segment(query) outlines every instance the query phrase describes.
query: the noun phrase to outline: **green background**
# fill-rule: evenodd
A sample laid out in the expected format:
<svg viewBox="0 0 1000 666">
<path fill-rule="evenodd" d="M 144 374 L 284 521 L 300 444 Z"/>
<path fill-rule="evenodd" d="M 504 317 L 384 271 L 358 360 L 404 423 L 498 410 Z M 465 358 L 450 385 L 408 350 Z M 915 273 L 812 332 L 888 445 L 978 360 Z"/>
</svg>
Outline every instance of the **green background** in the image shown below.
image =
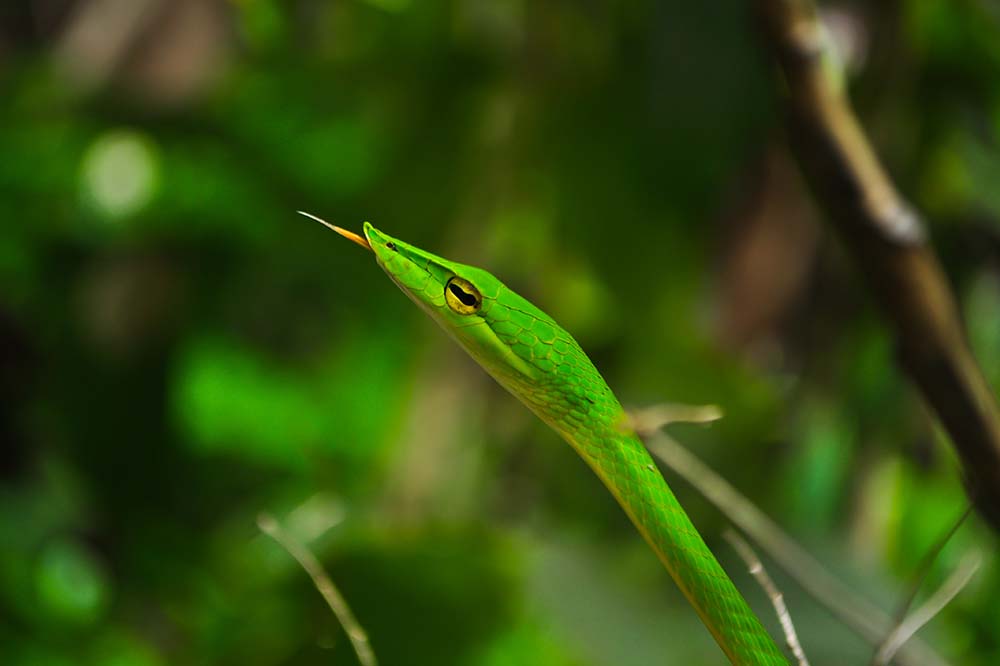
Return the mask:
<svg viewBox="0 0 1000 666">
<path fill-rule="evenodd" d="M 761 506 L 828 566 L 885 609 L 897 608 L 922 557 L 966 506 L 956 459 L 929 413 L 895 367 L 892 344 L 853 265 L 811 204 L 785 146 L 773 73 L 745 3 L 480 0 L 17 1 L 0 7 L 0 657 L 3 665 L 355 664 L 347 639 L 302 570 L 254 526 L 257 513 L 270 511 L 317 553 L 355 610 L 383 664 L 445 665 L 722 663 L 722 655 L 617 506 L 574 453 L 466 358 L 375 266 L 370 255 L 293 212 L 301 208 L 358 231 L 363 220 L 430 251 L 490 270 L 572 330 L 626 405 L 718 403 L 727 416 L 712 427 L 678 425 L 671 432 Z M 1000 11 L 991 0 L 905 0 L 826 7 L 859 114 L 901 188 L 922 211 L 962 305 L 976 352 L 993 384 L 1000 379 Z M 993 534 L 974 516 L 942 552 L 923 589 L 922 600 L 973 550 L 983 557 L 974 581 L 921 635 L 953 663 L 993 665 L 1000 660 L 1000 582 Z M 872 652 L 771 564 L 813 664 L 866 664 Z M 681 479 L 666 475 L 728 570 L 772 629 L 777 626 L 764 597 L 720 535 L 727 522 Z"/>
</svg>

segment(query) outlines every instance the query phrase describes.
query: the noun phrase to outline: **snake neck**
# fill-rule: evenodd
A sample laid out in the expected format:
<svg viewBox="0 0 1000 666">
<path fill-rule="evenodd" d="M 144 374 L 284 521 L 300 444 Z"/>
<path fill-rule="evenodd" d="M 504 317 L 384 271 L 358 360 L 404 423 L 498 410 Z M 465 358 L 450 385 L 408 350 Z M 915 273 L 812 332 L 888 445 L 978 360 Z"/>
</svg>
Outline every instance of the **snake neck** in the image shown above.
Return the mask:
<svg viewBox="0 0 1000 666">
<path fill-rule="evenodd" d="M 553 329 L 550 337 L 537 330 L 539 323 L 551 325 L 522 310 L 522 322 L 503 322 L 508 328 L 495 324 L 499 336 L 519 360 L 516 364 L 487 362 L 482 365 L 509 391 L 568 442 L 601 479 L 652 548 L 731 662 L 739 666 L 775 666 L 788 663 L 712 554 L 671 491 L 641 440 L 634 434 L 620 404 L 592 362 L 567 332 Z"/>
</svg>

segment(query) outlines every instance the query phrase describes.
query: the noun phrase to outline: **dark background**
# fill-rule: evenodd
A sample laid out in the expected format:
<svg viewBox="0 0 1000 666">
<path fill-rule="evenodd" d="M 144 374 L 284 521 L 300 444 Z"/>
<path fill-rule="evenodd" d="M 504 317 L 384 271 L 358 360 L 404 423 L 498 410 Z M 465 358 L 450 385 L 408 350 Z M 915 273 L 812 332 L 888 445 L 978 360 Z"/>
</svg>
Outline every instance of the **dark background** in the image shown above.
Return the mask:
<svg viewBox="0 0 1000 666">
<path fill-rule="evenodd" d="M 482 0 L 102 0 L 5 0 L 0 10 L 0 659 L 3 665 L 351 664 L 351 647 L 306 575 L 254 525 L 258 512 L 270 511 L 318 554 L 353 607 L 383 664 L 548 665 L 722 663 L 722 655 L 621 511 L 574 453 L 466 358 L 375 266 L 370 255 L 293 212 L 301 208 L 358 231 L 363 220 L 442 256 L 489 269 L 572 330 L 629 407 L 666 402 L 721 405 L 727 416 L 713 426 L 674 425 L 672 433 L 749 496 L 853 587 L 889 611 L 902 602 L 919 561 L 967 505 L 952 448 L 895 365 L 891 344 L 863 283 L 814 208 L 785 146 L 773 73 L 745 3 Z M 1000 381 L 1000 11 L 990 0 L 901 0 L 822 6 L 862 120 L 902 190 L 928 217 L 931 236 L 962 303 L 974 348 L 991 382 Z M 922 589 L 920 601 L 972 552 L 983 558 L 975 579 L 920 635 L 955 664 L 995 664 L 1000 658 L 1000 582 L 993 533 L 973 516 L 943 550 Z M 872 652 L 771 564 L 813 663 L 865 664 Z M 668 479 L 722 561 L 772 630 L 777 626 L 766 600 L 720 535 L 727 521 L 669 471 Z"/>
</svg>

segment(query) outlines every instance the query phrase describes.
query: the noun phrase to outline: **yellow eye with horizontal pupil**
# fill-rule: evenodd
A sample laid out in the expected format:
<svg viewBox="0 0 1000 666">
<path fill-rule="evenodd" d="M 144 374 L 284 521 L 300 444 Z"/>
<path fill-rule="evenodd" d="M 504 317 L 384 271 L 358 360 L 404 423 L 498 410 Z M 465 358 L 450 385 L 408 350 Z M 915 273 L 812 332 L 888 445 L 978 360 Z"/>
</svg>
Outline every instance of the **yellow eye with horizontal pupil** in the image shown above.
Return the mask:
<svg viewBox="0 0 1000 666">
<path fill-rule="evenodd" d="M 445 286 L 445 299 L 449 307 L 458 314 L 469 315 L 477 312 L 482 303 L 482 297 L 477 288 L 468 281 L 457 276 L 451 278 Z"/>
</svg>

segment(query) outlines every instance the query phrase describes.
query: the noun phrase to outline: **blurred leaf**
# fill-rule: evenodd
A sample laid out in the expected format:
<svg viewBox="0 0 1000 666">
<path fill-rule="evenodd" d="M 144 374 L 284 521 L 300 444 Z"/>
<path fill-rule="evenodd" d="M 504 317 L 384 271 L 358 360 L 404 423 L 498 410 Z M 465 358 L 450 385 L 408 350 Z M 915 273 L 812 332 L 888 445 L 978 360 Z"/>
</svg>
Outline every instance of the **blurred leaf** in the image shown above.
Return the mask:
<svg viewBox="0 0 1000 666">
<path fill-rule="evenodd" d="M 367 337 L 351 342 L 344 340 L 321 372 L 296 370 L 267 362 L 257 354 L 221 340 L 203 339 L 191 345 L 178 369 L 173 403 L 179 420 L 192 435 L 192 444 L 206 452 L 229 452 L 248 459 L 297 468 L 308 465 L 316 453 L 327 452 L 341 458 L 372 461 L 378 457 L 392 421 L 383 418 L 402 397 L 400 367 L 392 362 L 396 341 L 384 338 L 385 353 L 370 353 L 375 339 Z"/>
<path fill-rule="evenodd" d="M 35 581 L 41 613 L 59 622 L 87 625 L 96 623 L 100 620 L 109 602 L 110 591 L 107 577 L 97 560 L 82 544 L 66 539 L 62 539 L 49 543 L 39 555 L 36 566 Z"/>
<path fill-rule="evenodd" d="M 134 636 L 122 631 L 113 631 L 106 634 L 99 639 L 92 651 L 90 662 L 95 666 L 159 666 L 166 663 L 152 646 Z"/>
<path fill-rule="evenodd" d="M 788 505 L 796 519 L 797 533 L 811 530 L 817 533 L 827 532 L 834 524 L 845 479 L 850 469 L 851 453 L 855 447 L 856 431 L 850 423 L 843 422 L 841 411 L 829 405 L 818 401 L 807 406 L 801 413 L 801 423 L 793 436 L 795 450 L 784 476 L 789 479 L 787 497 Z"/>
<path fill-rule="evenodd" d="M 234 3 L 238 8 L 242 33 L 251 46 L 257 50 L 263 50 L 275 48 L 281 44 L 286 34 L 286 17 L 274 0 L 241 0 Z"/>
</svg>

